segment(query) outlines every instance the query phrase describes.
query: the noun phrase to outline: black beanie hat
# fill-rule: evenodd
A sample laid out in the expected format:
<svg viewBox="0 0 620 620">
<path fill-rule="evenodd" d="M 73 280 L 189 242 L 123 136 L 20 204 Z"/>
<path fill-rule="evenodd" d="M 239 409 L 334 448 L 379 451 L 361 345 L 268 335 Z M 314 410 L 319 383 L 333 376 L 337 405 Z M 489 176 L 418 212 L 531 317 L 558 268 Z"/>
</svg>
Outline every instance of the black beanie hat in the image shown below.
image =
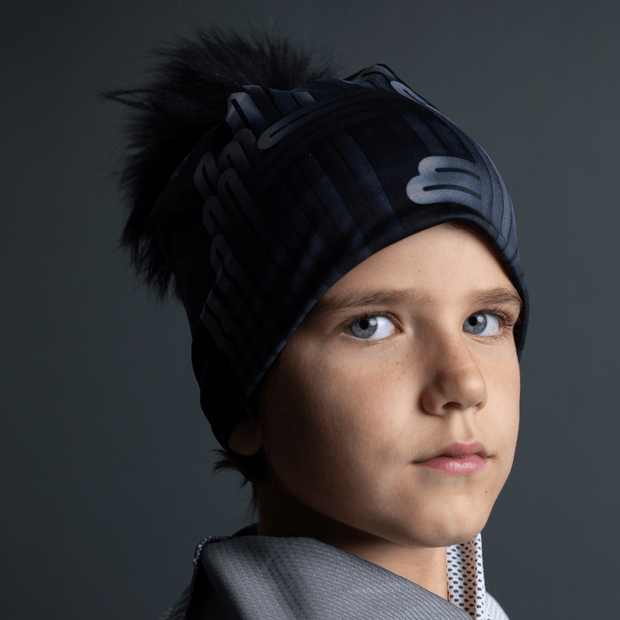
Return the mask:
<svg viewBox="0 0 620 620">
<path fill-rule="evenodd" d="M 208 132 L 179 166 L 161 192 L 147 224 L 170 265 L 192 329 L 192 362 L 201 392 L 201 405 L 221 446 L 228 449 L 228 439 L 248 399 L 294 331 L 319 298 L 343 275 L 374 253 L 410 235 L 450 220 L 465 219 L 476 225 L 504 267 L 525 305 L 514 334 L 520 360 L 525 340 L 529 308 L 527 288 L 520 262 L 513 208 L 500 174 L 483 149 L 432 105 L 409 88 L 386 65 L 374 65 L 346 79 L 319 79 L 287 92 L 249 85 L 229 97 L 226 119 Z"/>
</svg>

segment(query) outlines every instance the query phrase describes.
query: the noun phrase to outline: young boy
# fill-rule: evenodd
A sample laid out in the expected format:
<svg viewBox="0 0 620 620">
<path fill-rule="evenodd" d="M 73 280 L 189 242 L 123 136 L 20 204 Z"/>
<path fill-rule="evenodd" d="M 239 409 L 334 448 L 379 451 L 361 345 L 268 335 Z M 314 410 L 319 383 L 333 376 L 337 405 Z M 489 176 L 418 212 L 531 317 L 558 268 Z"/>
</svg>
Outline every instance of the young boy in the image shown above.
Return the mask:
<svg viewBox="0 0 620 620">
<path fill-rule="evenodd" d="M 131 208 L 123 236 L 138 270 L 164 296 L 171 278 L 192 325 L 192 360 L 201 391 L 201 404 L 226 457 L 215 468 L 236 468 L 251 485 L 260 521 L 228 537 L 208 537 L 197 547 L 192 584 L 163 618 L 319 618 L 323 619 L 506 618 L 501 606 L 485 591 L 480 534 L 511 468 L 517 440 L 519 413 L 519 362 L 527 328 L 528 294 L 520 263 L 512 206 L 499 173 L 483 149 L 383 65 L 374 65 L 344 80 L 332 79 L 328 67 L 313 70 L 311 60 L 282 40 L 207 31 L 164 52 L 158 75 L 146 88 L 108 94 L 137 108 L 130 130 L 131 153 L 122 178 Z"/>
</svg>

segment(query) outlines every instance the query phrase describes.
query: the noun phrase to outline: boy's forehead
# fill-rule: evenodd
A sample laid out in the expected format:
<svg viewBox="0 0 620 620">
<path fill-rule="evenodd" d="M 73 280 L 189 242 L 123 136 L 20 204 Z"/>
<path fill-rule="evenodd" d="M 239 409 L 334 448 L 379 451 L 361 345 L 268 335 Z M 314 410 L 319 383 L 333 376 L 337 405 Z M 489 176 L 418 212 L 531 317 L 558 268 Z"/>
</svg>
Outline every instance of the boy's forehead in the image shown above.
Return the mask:
<svg viewBox="0 0 620 620">
<path fill-rule="evenodd" d="M 429 228 L 400 240 L 378 251 L 345 274 L 328 289 L 311 310 L 312 316 L 323 315 L 357 307 L 401 305 L 399 306 L 418 306 L 436 303 L 448 293 L 450 303 L 477 303 L 484 305 L 511 304 L 521 313 L 523 302 L 496 253 L 485 239 L 471 230 L 447 222 Z"/>
</svg>

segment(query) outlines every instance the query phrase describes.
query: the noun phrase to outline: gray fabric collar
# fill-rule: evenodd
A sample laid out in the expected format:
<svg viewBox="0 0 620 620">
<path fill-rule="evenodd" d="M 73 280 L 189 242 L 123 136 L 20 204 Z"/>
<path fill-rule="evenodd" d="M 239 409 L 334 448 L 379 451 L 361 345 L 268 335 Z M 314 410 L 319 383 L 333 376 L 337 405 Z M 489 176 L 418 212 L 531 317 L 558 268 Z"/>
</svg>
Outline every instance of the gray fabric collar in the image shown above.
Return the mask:
<svg viewBox="0 0 620 620">
<path fill-rule="evenodd" d="M 480 535 L 468 543 L 448 547 L 448 570 L 452 565 L 453 575 L 448 581 L 452 603 L 381 567 L 312 538 L 258 536 L 255 523 L 230 537 L 213 537 L 205 539 L 197 551 L 197 557 L 209 580 L 211 590 L 218 600 L 211 596 L 212 617 L 249 620 L 268 618 L 272 620 L 314 619 L 329 620 L 423 620 L 452 619 L 457 620 L 486 619 L 484 585 L 480 551 L 480 562 L 476 561 Z M 471 615 L 465 611 L 465 603 L 473 597 L 466 589 L 459 594 L 459 586 L 472 581 L 455 568 L 457 563 L 464 568 L 468 563 L 482 580 L 473 590 L 479 592 Z"/>
</svg>

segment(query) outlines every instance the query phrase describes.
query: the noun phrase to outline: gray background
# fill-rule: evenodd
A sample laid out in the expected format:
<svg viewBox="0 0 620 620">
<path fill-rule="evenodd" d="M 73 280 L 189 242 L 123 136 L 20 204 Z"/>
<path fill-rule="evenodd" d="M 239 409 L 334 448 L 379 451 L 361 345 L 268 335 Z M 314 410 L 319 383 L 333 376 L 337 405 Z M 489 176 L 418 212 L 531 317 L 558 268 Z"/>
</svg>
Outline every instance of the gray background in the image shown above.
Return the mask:
<svg viewBox="0 0 620 620">
<path fill-rule="evenodd" d="M 1 76 L 2 239 L 1 470 L 1 618 L 157 619 L 190 581 L 193 547 L 204 535 L 231 534 L 242 526 L 248 491 L 238 492 L 236 474 L 210 475 L 215 442 L 200 410 L 189 358 L 189 334 L 179 305 L 157 308 L 147 292 L 138 289 L 116 244 L 123 214 L 115 186 L 107 177 L 118 159 L 120 106 L 96 100 L 98 89 L 133 83 L 147 64 L 144 51 L 155 39 L 189 32 L 188 17 L 204 24 L 268 26 L 320 47 L 334 45 L 346 73 L 383 61 L 483 145 L 503 174 L 516 208 L 522 259 L 532 298 L 531 326 L 522 364 L 522 424 L 514 469 L 483 533 L 487 585 L 512 619 L 610 617 L 617 615 L 618 543 L 618 352 L 617 199 L 619 111 L 620 7 L 616 2 L 318 0 L 301 3 L 271 0 L 227 1 L 110 0 L 99 2 L 17 2 L 3 8 Z"/>
</svg>

